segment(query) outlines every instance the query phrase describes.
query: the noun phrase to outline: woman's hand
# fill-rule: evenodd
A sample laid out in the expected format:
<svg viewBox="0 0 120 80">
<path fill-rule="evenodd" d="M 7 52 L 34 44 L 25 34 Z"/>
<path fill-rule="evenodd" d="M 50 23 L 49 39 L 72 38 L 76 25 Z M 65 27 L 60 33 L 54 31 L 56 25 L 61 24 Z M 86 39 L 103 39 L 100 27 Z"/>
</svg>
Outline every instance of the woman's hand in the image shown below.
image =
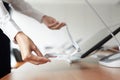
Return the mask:
<svg viewBox="0 0 120 80">
<path fill-rule="evenodd" d="M 46 26 L 49 26 L 47 27 L 53 30 L 59 29 L 66 25 L 64 22 L 61 22 L 61 23 L 57 21 L 57 20 L 52 17 L 48 16 L 44 15 L 46 16 L 43 16 L 42 21 Z"/>
<path fill-rule="evenodd" d="M 17 43 L 19 46 L 21 53 L 23 61 L 26 61 L 31 63 L 34 64 L 38 65 L 39 64 L 43 64 L 49 62 L 50 62 L 50 60 L 44 57 L 43 56 L 42 54 L 37 47 L 30 38 L 23 33 L 24 32 L 19 32 L 16 36 L 15 38 Z M 35 55 L 32 54 L 33 51 L 37 54 Z"/>
</svg>

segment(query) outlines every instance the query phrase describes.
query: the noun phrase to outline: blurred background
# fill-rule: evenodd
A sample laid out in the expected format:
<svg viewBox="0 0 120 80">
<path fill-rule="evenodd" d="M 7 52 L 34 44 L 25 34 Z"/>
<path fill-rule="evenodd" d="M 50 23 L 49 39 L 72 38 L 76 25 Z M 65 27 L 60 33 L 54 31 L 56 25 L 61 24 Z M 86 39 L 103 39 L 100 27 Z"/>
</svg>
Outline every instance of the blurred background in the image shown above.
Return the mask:
<svg viewBox="0 0 120 80">
<path fill-rule="evenodd" d="M 105 27 L 103 24 L 96 15 L 86 3 L 84 0 L 24 0 L 33 6 L 36 9 L 45 14 L 53 17 L 60 21 L 67 23 L 67 24 L 72 35 L 74 40 L 81 40 L 80 43 L 81 43 L 88 39 L 93 35 L 94 35 Z M 46 48 L 52 47 L 56 47 L 59 48 L 65 46 L 65 45 L 70 43 L 69 40 L 69 38 L 66 32 L 66 28 L 65 27 L 59 30 L 50 30 L 43 24 L 41 24 L 35 20 L 22 14 L 18 12 L 14 11 L 13 14 L 15 14 L 11 17 L 16 20 L 16 22 L 23 31 L 35 42 L 38 47 L 43 53 L 44 55 Z M 97 11 L 105 22 L 109 27 L 113 27 L 118 24 L 119 26 L 120 24 L 120 0 L 88 0 L 93 6 Z M 110 39 L 105 45 L 111 46 L 115 46 L 117 44 L 115 40 L 114 39 Z M 12 48 L 18 48 L 18 46 L 13 43 L 11 43 Z M 120 38 L 119 34 L 118 33 L 116 36 L 119 40 Z M 94 38 L 93 40 L 95 40 Z"/>
</svg>

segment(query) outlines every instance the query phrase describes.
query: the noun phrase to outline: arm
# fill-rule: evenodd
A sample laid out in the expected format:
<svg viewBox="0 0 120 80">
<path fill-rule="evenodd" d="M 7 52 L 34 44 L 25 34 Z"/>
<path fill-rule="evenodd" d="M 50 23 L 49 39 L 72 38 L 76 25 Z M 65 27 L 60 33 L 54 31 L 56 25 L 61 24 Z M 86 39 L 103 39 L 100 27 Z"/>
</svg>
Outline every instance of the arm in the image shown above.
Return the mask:
<svg viewBox="0 0 120 80">
<path fill-rule="evenodd" d="M 59 29 L 64 26 L 65 26 L 65 23 L 57 21 L 57 20 L 52 17 L 45 15 L 37 10 L 33 8 L 33 7 L 23 0 L 10 0 L 11 2 L 10 1 L 11 5 L 15 8 L 14 9 L 24 14 L 37 20 L 38 22 L 43 23 L 49 28 L 54 30 L 55 29 Z"/>
<path fill-rule="evenodd" d="M 10 17 L 10 16 L 4 6 L 1 0 L 0 1 L 0 28 L 4 31 L 7 36 L 13 40 L 15 39 L 17 43 L 18 44 L 22 55 L 22 59 L 25 61 L 27 61 L 34 64 L 42 64 L 50 61 L 49 59 L 45 58 L 44 58 L 42 54 L 33 42 L 28 36 L 24 34 L 16 24 Z M 36 54 L 37 55 L 33 55 L 32 52 L 35 52 Z"/>
<path fill-rule="evenodd" d="M 22 30 L 17 26 L 17 25 L 11 18 L 9 14 L 5 8 L 2 1 L 0 0 L 0 27 L 8 37 L 12 40 L 14 40 L 15 35 L 19 32 Z M 12 31 L 11 32 L 11 30 L 12 30 Z"/>
<path fill-rule="evenodd" d="M 44 14 L 35 9 L 29 4 L 23 0 L 8 0 L 9 2 L 10 4 L 11 2 L 12 7 L 16 10 L 22 13 L 23 14 L 33 18 L 40 22 L 42 21 L 42 16 L 43 18 Z"/>
</svg>

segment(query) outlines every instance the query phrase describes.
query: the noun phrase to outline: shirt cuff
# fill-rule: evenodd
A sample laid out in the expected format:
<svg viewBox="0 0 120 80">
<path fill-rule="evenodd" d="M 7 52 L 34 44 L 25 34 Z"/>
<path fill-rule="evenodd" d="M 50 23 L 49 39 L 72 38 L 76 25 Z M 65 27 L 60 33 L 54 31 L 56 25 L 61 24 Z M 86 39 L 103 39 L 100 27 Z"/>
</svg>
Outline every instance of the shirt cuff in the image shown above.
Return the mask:
<svg viewBox="0 0 120 80">
<path fill-rule="evenodd" d="M 2 26 L 5 28 L 2 28 L 4 32 L 9 38 L 10 40 L 15 42 L 15 37 L 17 33 L 22 31 L 15 22 L 11 19 L 4 25 L 6 26 Z"/>
</svg>

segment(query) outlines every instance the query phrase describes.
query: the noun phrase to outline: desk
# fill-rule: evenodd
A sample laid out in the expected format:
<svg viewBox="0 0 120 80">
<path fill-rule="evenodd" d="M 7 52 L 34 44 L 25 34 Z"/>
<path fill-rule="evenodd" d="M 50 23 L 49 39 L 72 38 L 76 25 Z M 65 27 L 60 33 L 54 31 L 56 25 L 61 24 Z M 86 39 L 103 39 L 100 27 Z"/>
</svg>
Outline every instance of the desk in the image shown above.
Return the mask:
<svg viewBox="0 0 120 80">
<path fill-rule="evenodd" d="M 120 68 L 109 68 L 102 66 L 98 64 L 97 60 L 96 60 L 93 58 L 86 58 L 84 59 L 80 62 L 75 63 L 71 64 L 70 64 L 65 61 L 57 60 L 53 60 L 52 62 L 41 65 L 35 65 L 28 63 L 23 64 L 23 65 L 11 73 L 7 75 L 3 78 L 0 80 L 120 80 Z"/>
</svg>

